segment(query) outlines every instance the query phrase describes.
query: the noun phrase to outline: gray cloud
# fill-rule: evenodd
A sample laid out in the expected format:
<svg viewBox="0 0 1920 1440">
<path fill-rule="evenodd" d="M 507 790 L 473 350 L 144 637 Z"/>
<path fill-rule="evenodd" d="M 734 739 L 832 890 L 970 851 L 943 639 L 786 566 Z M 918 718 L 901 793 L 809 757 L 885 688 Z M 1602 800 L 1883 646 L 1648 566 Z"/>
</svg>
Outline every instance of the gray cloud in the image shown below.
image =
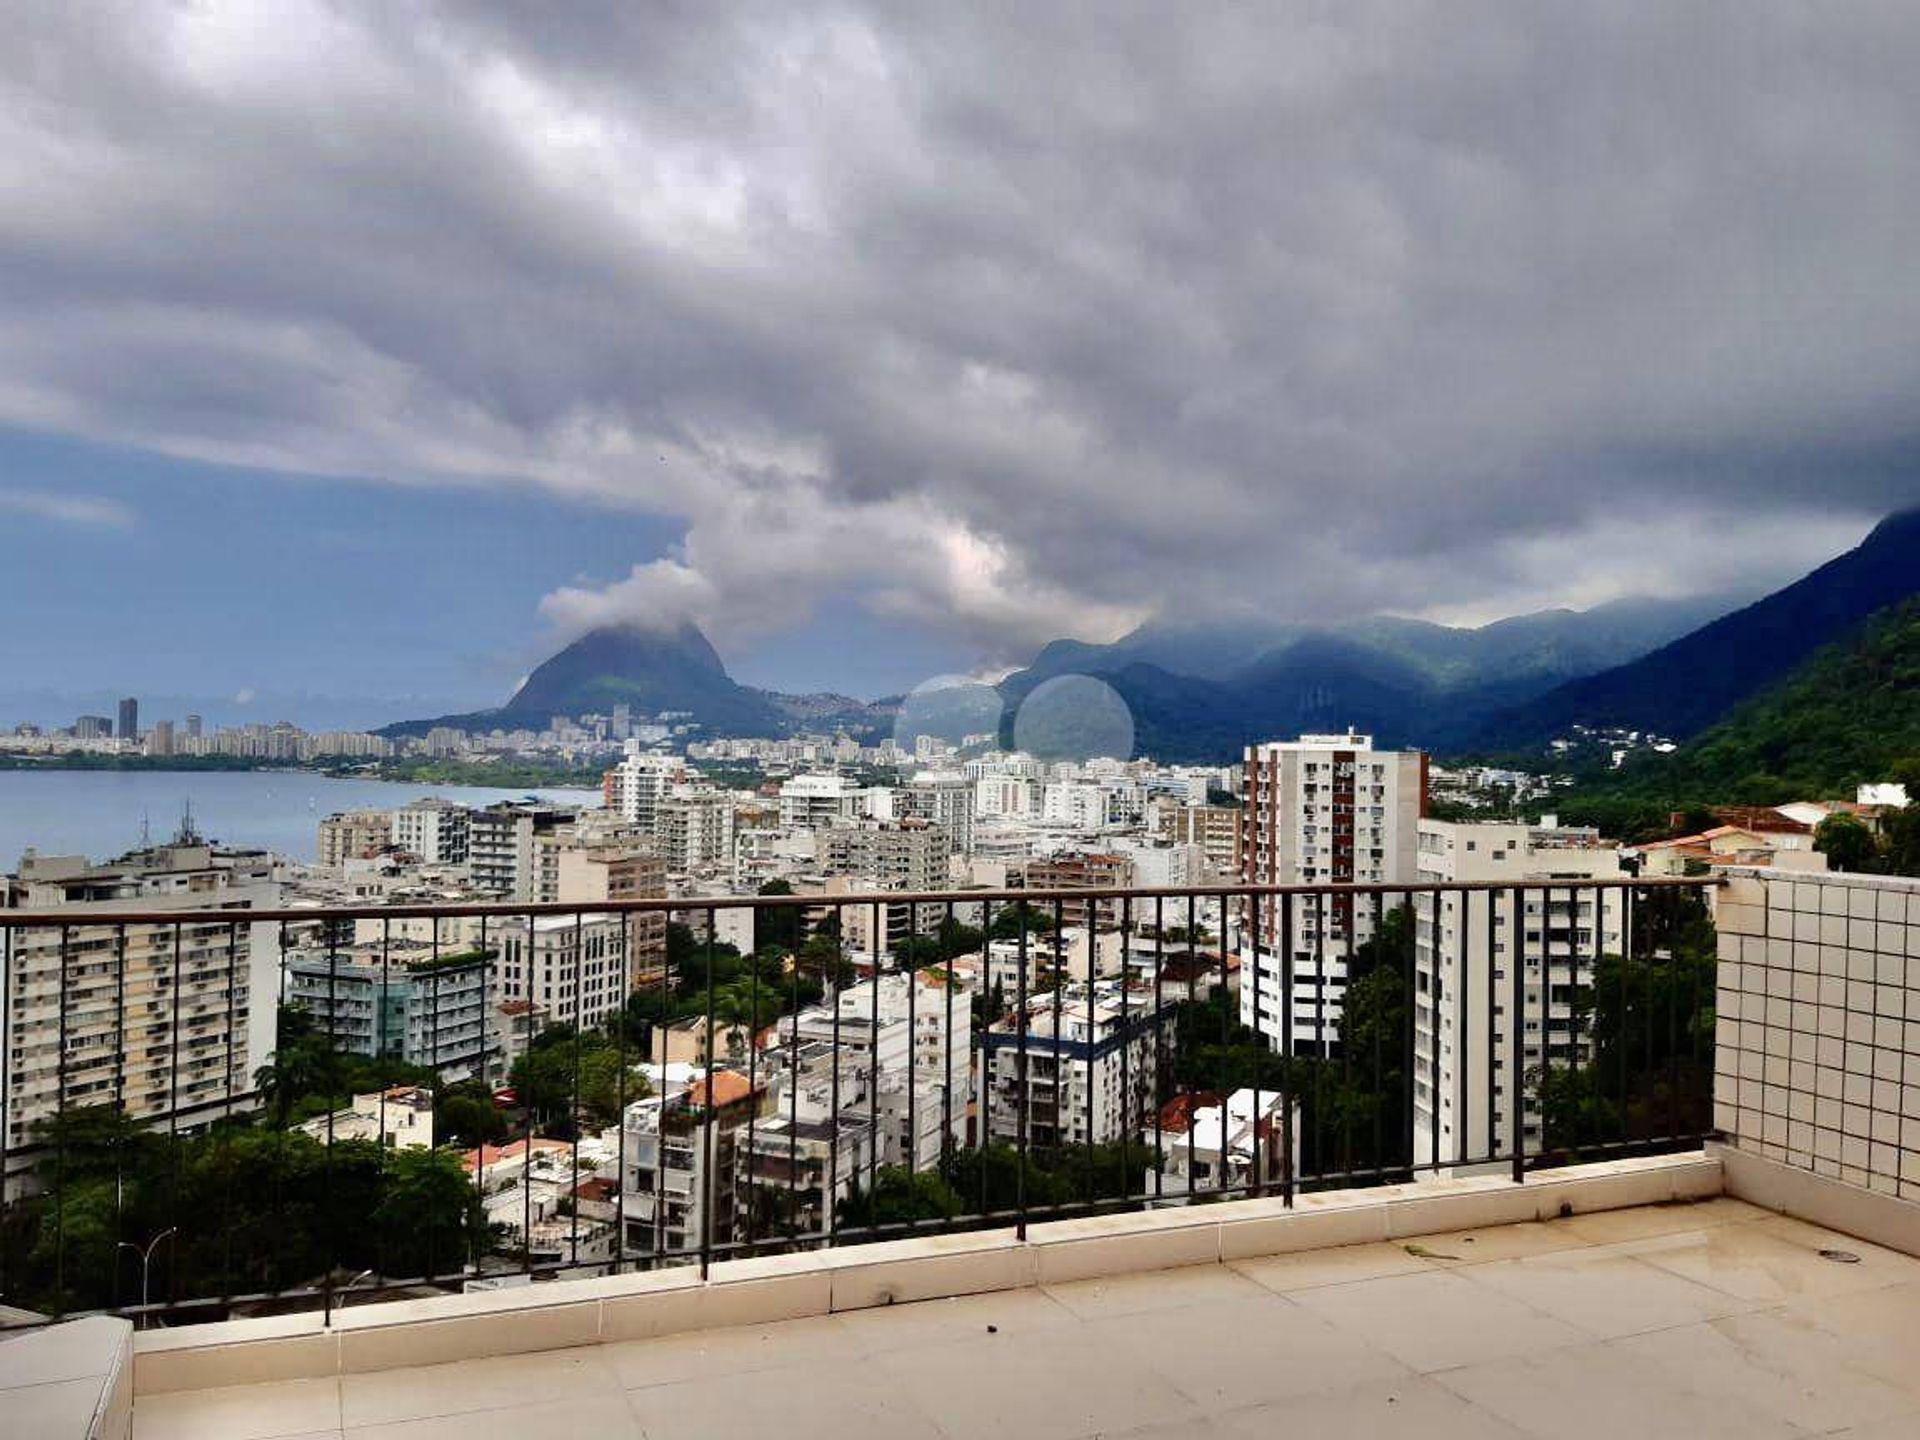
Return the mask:
<svg viewBox="0 0 1920 1440">
<path fill-rule="evenodd" d="M 1454 615 L 1781 578 L 1858 537 L 1877 512 L 1920 498 L 1920 281 L 1920 20 L 1906 4 L 1499 5 L 1491 3 L 1062 6 L 272 3 L 45 8 L 0 56 L 0 420 L 255 465 L 419 483 L 516 484 L 684 519 L 684 546 L 609 586 L 557 591 L 544 608 L 565 629 L 617 615 L 700 618 L 724 641 L 789 625 L 829 592 L 959 635 L 992 662 L 1058 633 L 1111 634 L 1153 611 L 1330 614 L 1385 608 Z"/>
</svg>

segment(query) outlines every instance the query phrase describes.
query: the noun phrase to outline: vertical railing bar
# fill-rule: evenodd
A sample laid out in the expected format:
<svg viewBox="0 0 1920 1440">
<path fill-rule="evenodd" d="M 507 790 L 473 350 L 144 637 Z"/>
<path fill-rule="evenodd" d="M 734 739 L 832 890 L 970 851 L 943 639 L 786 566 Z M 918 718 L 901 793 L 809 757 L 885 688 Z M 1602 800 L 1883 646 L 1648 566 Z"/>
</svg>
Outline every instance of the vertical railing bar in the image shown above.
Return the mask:
<svg viewBox="0 0 1920 1440">
<path fill-rule="evenodd" d="M 1656 972 L 1661 958 L 1650 948 L 1645 967 L 1642 998 L 1644 1026 L 1643 1049 L 1641 1059 L 1644 1077 L 1641 1087 L 1645 1090 L 1646 1112 L 1643 1128 L 1648 1132 L 1644 1139 L 1653 1139 L 1657 1134 L 1659 1126 L 1654 1114 L 1655 1098 L 1653 1091 L 1655 1083 L 1654 1054 L 1655 1045 L 1654 986 Z M 1671 921 L 1670 906 L 1671 892 L 1667 892 L 1657 897 L 1649 895 L 1649 904 Z"/>
<path fill-rule="evenodd" d="M 981 999 L 978 1020 L 970 1012 L 969 1065 L 974 1066 L 971 1030 L 976 1026 L 979 1032 L 978 1093 L 971 1136 L 978 1161 L 979 1212 L 984 1218 L 992 1208 L 988 1176 L 992 1138 L 990 1124 L 992 1075 L 988 1042 L 992 1025 L 1000 1018 L 993 1014 L 992 953 L 994 919 L 992 901 L 983 905 Z"/>
<path fill-rule="evenodd" d="M 1501 1069 L 1501 1058 L 1498 1053 L 1501 1030 L 1498 1024 L 1498 984 L 1500 977 L 1498 959 L 1502 953 L 1511 953 L 1512 945 L 1502 946 L 1499 937 L 1501 933 L 1499 895 L 1496 890 L 1487 890 L 1486 895 L 1489 947 L 1485 986 L 1487 1017 L 1486 1153 L 1484 1158 L 1490 1163 L 1498 1159 L 1501 1142 L 1498 1123 L 1497 1093 Z"/>
<path fill-rule="evenodd" d="M 114 948 L 116 967 L 115 996 L 113 1108 L 117 1122 L 125 1119 L 126 987 L 126 924 L 122 922 L 114 926 Z M 124 1144 L 123 1125 L 116 1122 L 113 1140 L 115 1175 L 114 1225 L 115 1257 L 111 1280 L 111 1309 L 120 1309 L 120 1247 L 124 1234 Z M 229 1009 L 228 1044 L 232 1046 L 231 1003 Z M 229 1063 L 227 1089 L 231 1087 L 231 1067 Z"/>
<path fill-rule="evenodd" d="M 1166 1085 L 1166 1060 L 1164 1050 L 1165 1007 L 1162 1002 L 1162 988 L 1165 965 L 1164 896 L 1158 893 L 1154 897 L 1156 934 L 1153 978 L 1149 993 L 1152 1005 L 1153 1061 L 1154 1066 L 1151 1096 L 1153 1127 L 1154 1191 L 1156 1200 L 1164 1195 L 1164 1136 L 1162 1110 Z M 1189 931 L 1189 947 L 1194 943 Z"/>
<path fill-rule="evenodd" d="M 1121 903 L 1120 1034 L 1122 1082 L 1121 1086 L 1122 1118 L 1119 1151 L 1119 1165 L 1121 1176 L 1119 1195 L 1124 1198 L 1129 1192 L 1127 1165 L 1137 1107 L 1131 1087 L 1130 1056 L 1132 1039 L 1129 1029 L 1129 988 L 1128 979 L 1131 931 L 1131 896 L 1123 895 Z M 1090 1134 L 1089 1171 L 1091 1175 L 1093 1153 Z"/>
<path fill-rule="evenodd" d="M 283 919 L 276 923 L 276 951 L 277 985 L 274 1001 L 274 1057 L 276 1092 L 275 1109 L 280 1108 L 287 1093 L 286 1088 L 285 1056 L 283 1050 L 281 1005 L 289 990 L 287 975 L 287 922 Z M 274 1139 L 275 1161 L 273 1168 L 273 1210 L 276 1215 L 284 1215 L 288 1141 L 284 1127 L 277 1131 Z M 286 1277 L 277 1266 L 270 1271 L 276 1288 L 281 1288 Z"/>
<path fill-rule="evenodd" d="M 389 1037 L 385 1028 L 390 1011 L 391 917 L 382 915 L 381 923 L 379 1000 L 370 1026 L 369 1043 L 376 1065 L 384 1061 L 389 1053 Z M 381 1144 L 385 1146 L 385 1084 L 382 1083 L 379 1103 Z M 386 1244 L 384 1227 L 376 1227 L 374 1239 L 376 1257 L 384 1252 Z M 399 1058 L 405 1062 L 405 1033 L 403 1025 Z M 476 1161 L 476 1188 L 478 1185 L 479 1167 Z M 430 1260 L 428 1267 L 430 1275 L 433 1268 Z M 437 937 L 437 918 L 434 930 Z"/>
<path fill-rule="evenodd" d="M 323 1326 L 330 1327 L 334 1301 L 335 1273 L 338 1267 L 338 1234 L 333 1175 L 335 1132 L 335 1097 L 330 1094 L 324 1097 L 326 1106 L 326 1136 L 324 1156 L 324 1192 L 327 1217 L 326 1267 L 323 1300 Z M 337 1052 L 338 1003 L 337 994 L 338 926 L 330 922 L 326 927 L 328 952 L 328 1012 L 327 1035 L 330 1071 Z M 178 938 L 176 925 L 176 956 Z"/>
<path fill-rule="evenodd" d="M 55 1314 L 64 1314 L 67 1308 L 65 1276 L 65 1214 L 67 1202 L 65 1177 L 68 1026 L 67 979 L 70 926 L 63 924 L 59 931 L 57 994 L 58 1015 L 55 1114 L 56 1128 L 56 1178 L 54 1191 L 55 1245 Z"/>
<path fill-rule="evenodd" d="M 1282 1145 L 1283 1201 L 1286 1208 L 1293 1208 L 1297 1181 L 1295 1115 L 1298 1104 L 1298 1070 L 1294 1054 L 1293 960 L 1294 898 L 1290 891 L 1280 895 L 1280 921 L 1275 952 L 1280 963 L 1278 968 L 1281 1009 L 1281 1053 L 1284 1059 L 1287 1083 L 1282 1110 Z M 1254 948 L 1256 981 L 1258 977 L 1260 937 L 1256 931 Z"/>
<path fill-rule="evenodd" d="M 834 1245 L 837 1235 L 837 1194 L 839 1174 L 838 1148 L 841 1125 L 840 1105 L 842 1052 L 839 984 L 839 969 L 844 960 L 845 905 L 835 904 L 833 919 L 834 960 L 822 987 L 830 1013 L 830 1061 L 828 1135 L 828 1183 L 822 1195 L 823 1221 L 828 1246 Z"/>
<path fill-rule="evenodd" d="M 1373 1028 L 1373 1155 L 1373 1174 L 1378 1175 L 1386 1166 L 1386 1149 L 1380 1116 L 1382 1105 L 1384 1070 L 1380 1064 L 1380 1027 L 1376 1024 Z M 1383 971 L 1389 959 L 1398 971 L 1401 956 L 1386 956 L 1386 942 L 1382 937 L 1386 920 L 1386 895 L 1379 890 L 1373 893 L 1373 949 L 1379 958 L 1379 966 Z M 1352 993 L 1352 965 L 1348 970 L 1348 993 Z M 1415 928 L 1419 930 L 1419 920 L 1409 914 Z M 1419 939 L 1415 938 L 1415 948 L 1419 948 Z"/>
<path fill-rule="evenodd" d="M 567 1190 L 569 1205 L 569 1265 L 576 1268 L 579 1263 L 579 1145 L 582 1113 L 582 1089 L 583 1031 L 585 1023 L 584 911 L 575 909 L 572 954 L 574 1017 L 573 1029 L 572 1102 L 569 1130 L 571 1136 Z M 709 1102 L 712 1098 L 711 1074 L 709 1070 Z M 712 915 L 709 911 L 709 937 L 712 932 Z M 709 1048 L 711 1044 L 711 1024 L 709 1024 Z"/>
<path fill-rule="evenodd" d="M 227 951 L 227 1032 L 222 1091 L 226 1098 L 224 1108 L 226 1114 L 231 1116 L 235 1091 L 234 1066 L 236 1043 L 236 997 L 240 959 L 239 921 L 230 922 Z M 232 1294 L 233 1254 L 232 1193 L 229 1187 L 223 1191 L 223 1296 Z M 248 955 L 251 959 L 251 931 L 249 931 Z M 223 1149 L 231 1150 L 223 1141 Z M 124 985 L 124 964 L 121 978 Z"/>
<path fill-rule="evenodd" d="M 789 1102 L 787 1183 L 789 1192 L 786 1221 L 789 1243 L 796 1242 L 800 1234 L 799 1215 L 801 1188 L 797 1161 L 798 1147 L 799 1035 L 800 994 L 799 987 L 799 952 L 797 948 L 790 958 L 790 1021 L 786 1076 Z M 797 925 L 792 934 L 795 941 L 800 940 Z"/>
<path fill-rule="evenodd" d="M 1457 1034 L 1454 1048 L 1456 1080 L 1454 1107 L 1455 1133 L 1452 1150 L 1456 1162 L 1465 1162 L 1471 1155 L 1470 1134 L 1471 1116 L 1469 1074 L 1471 1069 L 1470 1030 L 1471 987 L 1469 938 L 1472 892 L 1460 889 L 1453 896 L 1457 918 L 1455 957 L 1456 964 Z M 1439 950 L 1437 929 L 1434 950 Z"/>
<path fill-rule="evenodd" d="M 1514 917 L 1515 954 L 1510 973 L 1510 1033 L 1512 1037 L 1513 1055 L 1509 1093 L 1510 1134 L 1512 1145 L 1512 1178 L 1515 1183 L 1524 1183 L 1525 1173 L 1524 1119 L 1525 951 L 1525 890 L 1516 886 L 1511 892 Z"/>
<path fill-rule="evenodd" d="M 917 1008 L 918 972 L 911 964 L 900 968 L 896 956 L 896 965 L 905 978 L 908 1012 L 908 1072 L 906 1105 L 907 1113 L 907 1153 L 906 1168 L 911 1185 L 911 1177 L 919 1171 L 916 1092 L 916 1067 L 918 1042 Z M 920 906 L 913 902 L 910 907 L 910 933 L 918 938 L 920 930 Z M 936 952 L 943 951 L 947 942 L 944 930 L 936 944 Z M 909 1233 L 918 1228 L 918 1215 L 909 1220 Z M 878 978 L 876 974 L 876 997 L 878 992 Z"/>
<path fill-rule="evenodd" d="M 1230 1009 L 1231 989 L 1226 981 L 1223 943 L 1223 959 L 1220 1009 L 1219 1014 L 1220 1046 L 1223 1055 L 1229 1055 L 1234 1026 L 1239 1017 Z M 1214 1190 L 1222 1193 L 1227 1183 L 1224 1149 L 1215 1168 Z M 1194 1102 L 1189 1104 L 1189 1160 L 1191 1165 L 1193 1156 L 1194 1118 L 1198 1108 L 1196 1095 Z M 1252 983 L 1257 987 L 1259 980 L 1259 934 L 1254 930 L 1253 967 Z M 1249 915 L 1249 895 L 1241 894 L 1233 897 L 1245 924 Z M 1222 903 L 1223 942 L 1226 906 Z M 1265 1043 L 1257 1034 L 1254 1041 L 1256 1046 Z M 1191 920 L 1193 900 L 1189 897 L 1189 916 Z M 1247 982 L 1247 976 L 1242 974 L 1243 987 Z M 1189 1191 L 1193 1188 L 1190 1172 Z"/>
<path fill-rule="evenodd" d="M 8 1171 L 11 1143 L 12 1065 L 11 1054 L 17 1034 L 18 1013 L 25 1005 L 16 1006 L 13 985 L 13 960 L 16 930 L 12 925 L 0 926 L 0 1041 L 4 1041 L 4 1049 L 0 1049 L 0 1222 L 5 1221 L 10 1205 L 10 1183 Z M 7 1246 L 0 1234 L 0 1298 L 7 1296 Z"/>
<path fill-rule="evenodd" d="M 1194 1199 L 1195 1136 L 1192 1116 L 1196 1106 L 1196 1092 L 1193 1085 L 1193 1072 L 1190 1063 L 1187 1068 L 1187 1082 L 1183 1089 L 1185 1094 L 1186 1140 L 1186 1203 L 1191 1204 Z M 1196 898 L 1191 893 L 1187 897 L 1187 909 L 1189 945 L 1189 962 L 1187 966 L 1188 1017 L 1191 1024 L 1197 1007 L 1197 971 L 1191 939 L 1195 932 Z M 1225 989 L 1225 918 L 1227 907 L 1223 901 L 1221 942 L 1223 993 Z M 1161 927 L 1164 933 L 1164 910 L 1162 904 Z"/>
<path fill-rule="evenodd" d="M 1321 1151 L 1327 1137 L 1322 1108 L 1323 1094 L 1323 1073 L 1327 1067 L 1326 1031 L 1329 986 L 1327 976 L 1327 891 L 1322 887 L 1313 893 L 1315 928 L 1315 1010 L 1314 1121 L 1312 1133 L 1315 1144 L 1315 1175 L 1324 1176 L 1328 1173 L 1327 1158 Z"/>
<path fill-rule="evenodd" d="M 522 1231 L 523 1273 L 531 1276 L 533 1269 L 532 1208 L 532 1163 L 534 1151 L 533 1107 L 529 1095 L 516 1095 L 523 1112 Z M 534 979 L 537 942 L 536 916 L 530 909 L 525 916 L 525 936 L 522 960 L 527 1009 L 526 1057 L 530 1059 L 533 1047 Z M 533 1066 L 529 1064 L 525 1070 L 531 1080 Z"/>
<path fill-rule="evenodd" d="M 479 1078 L 487 1093 L 487 1102 L 491 1113 L 496 1110 L 493 1094 L 494 1086 L 488 1073 L 491 1063 L 488 1030 L 491 1013 L 491 991 L 495 961 L 488 948 L 488 915 L 481 914 L 478 943 L 481 975 L 481 1001 L 479 1013 L 478 1062 Z M 484 1132 L 476 1138 L 474 1181 L 476 1201 L 484 1218 L 484 1191 L 480 1161 L 483 1157 L 486 1139 Z M 485 1258 L 485 1229 L 483 1225 L 476 1228 L 472 1237 L 471 1264 L 476 1276 L 481 1272 Z M 383 916 L 383 949 L 388 923 Z M 622 1194 L 624 1194 L 624 1171 L 621 1171 Z M 502 1049 L 506 1041 L 502 1035 Z"/>
<path fill-rule="evenodd" d="M 1026 1186 L 1027 1149 L 1032 1090 L 1027 1061 L 1027 1018 L 1028 914 L 1026 903 L 1023 899 L 1019 904 L 1019 924 L 1017 944 L 1016 1005 L 1016 1098 L 1016 1237 L 1024 1242 L 1027 1235 Z M 1059 939 L 1055 932 L 1056 954 Z"/>
<path fill-rule="evenodd" d="M 868 1073 L 869 1121 L 867 1195 L 870 1214 L 877 1214 L 873 1209 L 877 1204 L 877 1179 L 880 1150 L 880 1131 L 878 1105 L 878 1092 L 880 1084 L 879 1045 L 879 996 L 884 915 L 879 901 L 872 904 L 871 996 L 868 1044 Z"/>
<path fill-rule="evenodd" d="M 1252 1025 L 1254 1036 L 1252 1076 L 1252 1122 L 1250 1170 L 1247 1194 L 1249 1198 L 1260 1194 L 1263 1175 L 1260 1149 L 1261 1075 L 1265 1065 L 1267 1046 L 1262 1030 L 1261 1004 L 1264 975 L 1259 959 L 1263 926 L 1260 894 L 1249 891 L 1248 898 L 1251 928 L 1254 938 Z M 1220 1164 L 1224 1178 L 1228 1165 L 1231 1140 L 1231 1091 L 1222 1097 Z"/>
<path fill-rule="evenodd" d="M 1086 936 L 1088 944 L 1086 1102 L 1085 1108 L 1086 1134 L 1084 1196 L 1089 1209 L 1096 1202 L 1097 1188 L 1093 1162 L 1096 1132 L 1097 1050 L 1098 1022 L 1097 1015 L 1098 905 L 1089 898 L 1085 903 Z M 1053 1062 L 1056 1098 L 1060 1095 L 1063 1040 L 1061 1029 L 1066 1017 L 1065 974 L 1054 992 Z M 1062 935 L 1063 901 L 1055 899 L 1055 936 Z M 1064 956 L 1056 949 L 1056 954 L 1064 963 Z M 1062 1138 L 1056 1129 L 1056 1144 Z M 1061 968 L 1070 972 L 1070 968 L 1063 963 Z"/>
<path fill-rule="evenodd" d="M 702 1109 L 702 1216 L 700 1246 L 700 1274 L 703 1281 L 709 1277 L 712 1256 L 715 1198 L 714 1176 L 715 1162 L 713 1145 L 717 1106 L 716 1102 L 714 1037 L 715 1023 L 715 960 L 716 912 L 710 905 L 706 911 L 706 962 L 705 1097 Z"/>
<path fill-rule="evenodd" d="M 1346 1095 L 1351 1093 L 1352 1048 L 1349 1024 L 1358 946 L 1358 910 L 1352 893 L 1348 891 L 1331 896 L 1336 923 L 1341 923 L 1346 975 L 1342 988 L 1342 1012 L 1335 1040 L 1341 1045 L 1341 1088 Z M 1351 1177 L 1353 1170 L 1351 1143 L 1351 1105 L 1343 1103 L 1341 1107 L 1340 1165 L 1344 1174 Z M 1323 993 L 1323 1014 L 1326 1000 Z"/>
<path fill-rule="evenodd" d="M 944 1036 L 940 1082 L 942 1101 L 942 1133 L 940 1145 L 942 1179 L 951 1184 L 951 1153 L 953 1149 L 952 1088 L 954 1062 L 953 1041 L 953 1006 L 956 987 L 953 963 L 957 957 L 951 953 L 955 930 L 954 905 L 950 899 L 945 905 L 941 996 L 943 1009 L 942 1025 Z M 987 937 L 984 928 L 981 932 L 982 962 L 986 957 Z"/>
<path fill-rule="evenodd" d="M 429 1068 L 437 1085 L 440 1081 L 441 984 L 442 968 L 441 963 L 440 916 L 430 916 L 430 951 L 428 1021 Z M 438 1277 L 437 1226 L 429 1226 L 427 1232 L 427 1273 L 430 1278 Z M 386 1085 L 382 1082 L 380 1104 L 382 1133 L 384 1136 Z M 417 970 L 409 988 L 417 993 Z M 405 1061 L 405 1045 L 403 1036 L 401 1060 Z"/>
<path fill-rule="evenodd" d="M 169 1204 L 169 1226 L 177 1228 L 179 1220 L 179 1201 L 182 1182 L 183 1157 L 179 1128 L 179 1095 L 178 1091 L 183 964 L 182 941 L 184 923 L 176 921 L 174 927 L 173 964 L 171 995 L 168 1104 L 171 1169 Z M 182 1247 L 177 1242 L 168 1246 L 168 1303 L 179 1303 L 179 1259 Z"/>
<path fill-rule="evenodd" d="M 1440 1174 L 1440 997 L 1444 989 L 1439 968 L 1446 962 L 1446 950 L 1440 946 L 1440 889 L 1435 887 L 1427 894 L 1434 925 L 1434 942 L 1428 950 L 1434 959 L 1432 966 L 1432 983 L 1427 996 L 1427 1013 L 1430 1018 L 1427 1028 L 1427 1162 L 1434 1175 Z"/>
<path fill-rule="evenodd" d="M 757 946 L 751 949 L 748 961 L 750 993 L 747 1044 L 748 1053 L 749 1107 L 744 1163 L 750 1175 L 754 1163 L 759 1097 L 757 1060 L 758 1050 L 761 958 Z M 746 1187 L 746 1244 L 752 1247 L 757 1230 L 753 1188 L 750 1182 Z M 736 1203 L 741 1189 L 739 1177 L 742 1166 L 742 1153 L 737 1151 L 734 1167 Z M 749 921 L 757 918 L 758 910 L 749 910 Z M 749 937 L 755 928 L 749 923 Z"/>
</svg>

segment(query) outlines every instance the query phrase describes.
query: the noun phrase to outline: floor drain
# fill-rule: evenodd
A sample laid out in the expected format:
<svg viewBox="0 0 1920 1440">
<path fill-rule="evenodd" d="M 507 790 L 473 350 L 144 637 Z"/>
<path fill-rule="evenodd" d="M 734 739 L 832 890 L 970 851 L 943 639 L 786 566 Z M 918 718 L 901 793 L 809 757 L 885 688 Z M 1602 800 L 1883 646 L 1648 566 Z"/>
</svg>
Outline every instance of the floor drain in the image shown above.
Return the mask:
<svg viewBox="0 0 1920 1440">
<path fill-rule="evenodd" d="M 1853 1252 L 1837 1249 L 1822 1249 L 1817 1252 L 1823 1259 L 1837 1263 L 1850 1264 L 1856 1264 L 1860 1262 L 1860 1256 Z"/>
</svg>

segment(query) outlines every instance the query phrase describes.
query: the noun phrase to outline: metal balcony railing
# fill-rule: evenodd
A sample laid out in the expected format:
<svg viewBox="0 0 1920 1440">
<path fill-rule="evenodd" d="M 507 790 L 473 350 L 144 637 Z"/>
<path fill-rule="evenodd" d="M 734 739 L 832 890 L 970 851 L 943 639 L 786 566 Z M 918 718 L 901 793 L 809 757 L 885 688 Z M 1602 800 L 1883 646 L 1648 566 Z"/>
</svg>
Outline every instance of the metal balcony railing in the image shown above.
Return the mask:
<svg viewBox="0 0 1920 1440">
<path fill-rule="evenodd" d="M 604 1273 L 956 1229 L 1008 1226 L 1117 1209 L 1402 1181 L 1430 1174 L 1492 1168 L 1519 1183 L 1538 1165 L 1697 1146 L 1710 1130 L 1714 970 L 1700 878 L 1587 882 L 1008 890 L 310 909 L 0 909 L 0 1304 L 42 1317 L 102 1310 L 173 1323 L 334 1304 L 339 1288 L 396 1292 L 521 1276 Z M 654 1169 L 653 1214 L 689 1200 L 687 1229 L 634 1219 L 626 1200 L 644 1108 L 686 1129 L 688 1183 Z M 1528 906 L 1586 899 L 1623 942 L 1513 954 Z M 432 1146 L 389 1125 L 387 1094 L 405 1086 L 434 1092 Z M 432 983 L 439 957 L 479 952 L 485 1021 L 476 1029 L 472 988 Z M 391 936 L 400 920 L 430 922 L 426 952 Z M 1018 964 L 990 965 L 994 940 L 1012 945 Z M 628 1215 L 614 1239 L 593 1214 Z M 184 972 L 185 933 L 197 936 L 192 977 Z"/>
</svg>

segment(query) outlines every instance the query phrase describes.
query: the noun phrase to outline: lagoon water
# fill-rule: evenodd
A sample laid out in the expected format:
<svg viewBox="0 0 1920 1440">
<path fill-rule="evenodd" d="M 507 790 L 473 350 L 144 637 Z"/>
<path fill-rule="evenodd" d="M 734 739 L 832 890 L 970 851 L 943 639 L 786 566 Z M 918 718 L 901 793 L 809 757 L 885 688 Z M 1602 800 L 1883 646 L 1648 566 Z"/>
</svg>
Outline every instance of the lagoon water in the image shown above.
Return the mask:
<svg viewBox="0 0 1920 1440">
<path fill-rule="evenodd" d="M 438 795 L 467 805 L 482 805 L 535 793 L 544 799 L 598 805 L 599 792 L 578 790 L 525 791 L 416 783 L 336 779 L 302 772 L 88 771 L 0 771 L 0 873 L 14 869 L 22 851 L 30 847 L 44 854 L 84 854 L 97 861 L 117 856 L 140 843 L 143 816 L 154 841 L 166 840 L 175 830 L 188 802 L 199 833 L 229 844 L 269 849 L 304 861 L 315 858 L 318 822 L 332 812 L 358 808 L 391 809 L 424 795 Z"/>
</svg>

